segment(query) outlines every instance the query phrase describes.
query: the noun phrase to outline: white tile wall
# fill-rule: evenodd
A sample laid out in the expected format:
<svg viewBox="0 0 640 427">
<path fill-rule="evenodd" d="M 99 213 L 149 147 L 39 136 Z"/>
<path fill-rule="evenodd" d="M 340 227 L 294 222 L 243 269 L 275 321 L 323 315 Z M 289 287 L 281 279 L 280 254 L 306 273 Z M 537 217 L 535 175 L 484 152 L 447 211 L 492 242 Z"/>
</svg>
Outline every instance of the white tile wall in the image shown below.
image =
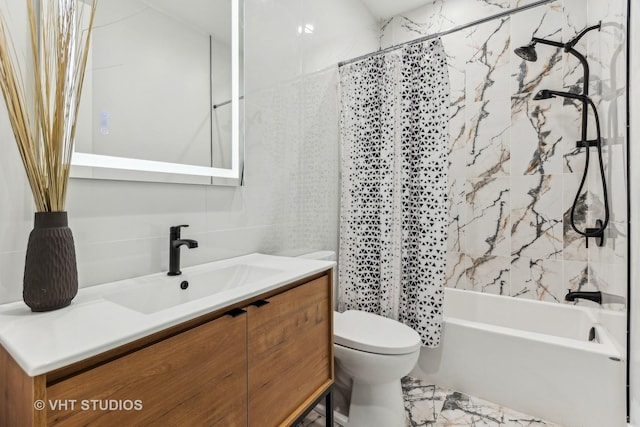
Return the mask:
<svg viewBox="0 0 640 427">
<path fill-rule="evenodd" d="M 81 287 L 166 270 L 168 265 L 168 227 L 178 224 L 191 224 L 182 235 L 199 240 L 199 249 L 183 250 L 182 263 L 186 266 L 252 252 L 295 254 L 318 249 L 337 249 L 337 104 L 331 71 L 307 76 L 310 72 L 325 69 L 338 61 L 373 51 L 377 45 L 377 23 L 358 0 L 245 0 L 246 171 L 244 187 L 212 187 L 154 183 L 71 180 L 67 205 L 70 225 L 74 233 Z M 32 227 L 33 205 L 20 160 L 15 148 L 4 107 L 0 105 L 0 141 L 6 145 L 0 158 L 0 303 L 21 300 L 25 249 L 28 235 Z M 25 6 L 22 2 L 0 2 L 0 10 L 8 16 L 18 46 L 25 47 L 27 34 Z M 316 32 L 308 37 L 297 34 L 297 26 L 307 22 L 315 23 Z"/>
</svg>

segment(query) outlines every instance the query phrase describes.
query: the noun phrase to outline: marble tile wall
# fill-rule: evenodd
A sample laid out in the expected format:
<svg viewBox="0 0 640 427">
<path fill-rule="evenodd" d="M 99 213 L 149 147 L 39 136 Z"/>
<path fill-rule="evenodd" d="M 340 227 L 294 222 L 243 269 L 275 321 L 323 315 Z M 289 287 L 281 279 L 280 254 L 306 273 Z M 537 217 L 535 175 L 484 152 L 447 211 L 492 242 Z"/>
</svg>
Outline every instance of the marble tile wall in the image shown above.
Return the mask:
<svg viewBox="0 0 640 427">
<path fill-rule="evenodd" d="M 449 226 L 447 286 L 461 289 L 562 303 L 567 290 L 599 290 L 619 295 L 626 295 L 626 188 L 625 167 L 626 145 L 624 129 L 625 103 L 625 1 L 559 0 L 444 36 L 443 41 L 449 60 L 451 86 Z M 593 238 L 588 246 L 571 226 L 571 210 L 584 168 L 585 149 L 576 149 L 575 141 L 580 140 L 581 104 L 560 99 L 533 101 L 533 95 L 542 88 L 580 92 L 583 82 L 582 68 L 577 60 L 555 47 L 537 45 L 537 62 L 526 62 L 513 53 L 514 48 L 527 44 L 532 36 L 565 42 L 587 26 L 602 20 L 602 31 L 590 32 L 575 48 L 587 54 L 591 70 L 589 83 L 590 93 L 598 106 L 605 144 L 603 150 L 611 214 L 604 247 L 597 247 Z M 437 0 L 381 23 L 380 43 L 382 48 L 444 30 L 526 4 L 533 1 Z M 577 228 L 593 227 L 597 218 L 604 219 L 602 187 L 595 148 L 591 148 L 586 188 L 578 199 L 573 218 Z M 594 117 L 590 115 L 589 138 L 595 138 Z M 622 305 L 610 305 L 610 309 L 623 310 Z"/>
</svg>

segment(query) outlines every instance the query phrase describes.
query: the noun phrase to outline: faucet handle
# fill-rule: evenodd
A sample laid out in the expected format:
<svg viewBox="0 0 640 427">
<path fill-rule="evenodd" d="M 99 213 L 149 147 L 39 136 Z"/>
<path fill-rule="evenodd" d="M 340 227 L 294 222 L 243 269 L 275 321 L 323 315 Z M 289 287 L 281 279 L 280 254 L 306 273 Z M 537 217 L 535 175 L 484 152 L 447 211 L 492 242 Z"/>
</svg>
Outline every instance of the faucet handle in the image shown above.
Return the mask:
<svg viewBox="0 0 640 427">
<path fill-rule="evenodd" d="M 179 239 L 180 237 L 180 231 L 182 227 L 189 227 L 189 225 L 185 224 L 181 225 L 173 226 L 170 227 L 170 233 L 173 239 Z"/>
</svg>

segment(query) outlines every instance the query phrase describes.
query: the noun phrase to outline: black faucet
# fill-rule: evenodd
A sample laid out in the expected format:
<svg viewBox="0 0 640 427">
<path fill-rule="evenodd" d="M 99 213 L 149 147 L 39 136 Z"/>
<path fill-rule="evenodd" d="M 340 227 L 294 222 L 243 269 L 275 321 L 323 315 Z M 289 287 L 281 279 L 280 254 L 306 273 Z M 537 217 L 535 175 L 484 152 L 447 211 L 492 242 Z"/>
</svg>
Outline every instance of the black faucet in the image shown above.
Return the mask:
<svg viewBox="0 0 640 427">
<path fill-rule="evenodd" d="M 602 293 L 599 291 L 569 291 L 565 296 L 565 301 L 573 302 L 577 299 L 586 299 L 597 303 L 602 305 Z"/>
<path fill-rule="evenodd" d="M 188 247 L 189 249 L 198 247 L 198 243 L 196 240 L 188 239 L 181 239 L 181 227 L 188 227 L 188 225 L 179 225 L 170 227 L 170 243 L 169 247 L 170 261 L 170 266 L 167 274 L 170 276 L 176 276 L 181 274 L 180 267 L 180 247 L 184 245 Z"/>
<path fill-rule="evenodd" d="M 573 291 L 575 292 L 569 290 L 565 297 L 565 301 L 573 302 L 577 299 L 585 299 L 590 300 L 599 304 L 610 304 L 614 303 L 619 304 L 626 304 L 626 299 L 622 296 L 610 294 L 599 291 Z"/>
</svg>

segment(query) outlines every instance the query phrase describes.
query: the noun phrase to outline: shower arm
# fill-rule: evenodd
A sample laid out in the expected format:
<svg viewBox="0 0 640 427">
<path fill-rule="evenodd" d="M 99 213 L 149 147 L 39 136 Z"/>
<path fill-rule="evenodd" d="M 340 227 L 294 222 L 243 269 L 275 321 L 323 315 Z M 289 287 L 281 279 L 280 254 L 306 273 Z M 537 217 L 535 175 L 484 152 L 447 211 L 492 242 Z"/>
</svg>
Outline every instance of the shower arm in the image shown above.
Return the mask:
<svg viewBox="0 0 640 427">
<path fill-rule="evenodd" d="M 602 25 L 601 20 L 598 24 L 584 29 L 580 33 L 573 37 L 570 41 L 565 44 L 565 51 L 568 52 L 583 36 L 588 32 L 596 29 L 600 30 Z"/>
<path fill-rule="evenodd" d="M 601 21 L 596 25 L 586 28 L 567 42 L 563 43 L 545 39 L 536 37 L 532 37 L 531 41 L 534 43 L 538 43 L 552 46 L 563 49 L 566 53 L 570 53 L 578 59 L 582 65 L 584 70 L 583 91 L 583 95 L 588 95 L 589 69 L 588 62 L 584 56 L 573 48 L 583 36 L 590 31 L 597 29 L 600 30 L 602 25 Z"/>
<path fill-rule="evenodd" d="M 532 42 L 548 45 L 564 49 L 564 51 L 573 55 L 579 60 L 583 67 L 584 72 L 583 83 L 584 81 L 583 90 L 583 95 L 588 95 L 589 67 L 587 60 L 580 52 L 576 51 L 573 47 L 577 42 L 586 32 L 599 27 L 599 25 L 592 27 L 586 29 L 581 33 L 570 41 L 566 43 L 557 42 L 535 37 L 532 38 Z"/>
</svg>

